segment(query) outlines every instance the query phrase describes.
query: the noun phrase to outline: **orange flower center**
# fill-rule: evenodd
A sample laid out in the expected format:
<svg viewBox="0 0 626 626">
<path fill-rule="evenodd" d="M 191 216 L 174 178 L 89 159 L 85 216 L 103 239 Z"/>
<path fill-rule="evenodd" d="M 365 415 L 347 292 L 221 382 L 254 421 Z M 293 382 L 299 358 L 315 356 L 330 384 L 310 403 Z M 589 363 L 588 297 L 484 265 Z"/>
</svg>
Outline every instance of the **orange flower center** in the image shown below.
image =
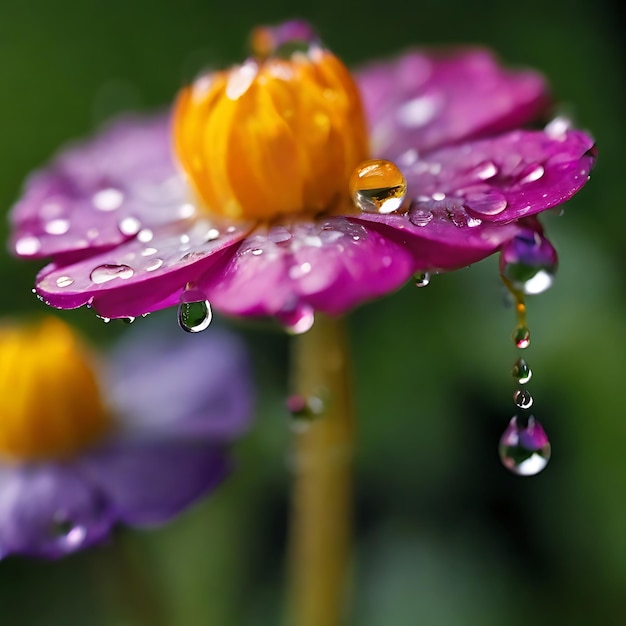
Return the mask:
<svg viewBox="0 0 626 626">
<path fill-rule="evenodd" d="M 110 426 L 109 415 L 104 411 L 94 373 L 82 347 L 70 327 L 56 318 L 50 317 L 34 327 L 0 327 L 0 456 L 6 461 L 27 461 L 64 458 L 96 441 Z"/>
<path fill-rule="evenodd" d="M 350 176 L 359 163 L 368 158 L 368 145 L 365 119 L 359 92 L 349 72 L 339 59 L 325 49 L 312 44 L 305 52 L 295 51 L 287 58 L 252 59 L 233 69 L 202 76 L 179 94 L 174 111 L 173 128 L 177 156 L 197 196 L 207 212 L 232 219 L 270 219 L 300 213 L 309 214 L 351 212 L 355 209 L 349 191 Z"/>
</svg>

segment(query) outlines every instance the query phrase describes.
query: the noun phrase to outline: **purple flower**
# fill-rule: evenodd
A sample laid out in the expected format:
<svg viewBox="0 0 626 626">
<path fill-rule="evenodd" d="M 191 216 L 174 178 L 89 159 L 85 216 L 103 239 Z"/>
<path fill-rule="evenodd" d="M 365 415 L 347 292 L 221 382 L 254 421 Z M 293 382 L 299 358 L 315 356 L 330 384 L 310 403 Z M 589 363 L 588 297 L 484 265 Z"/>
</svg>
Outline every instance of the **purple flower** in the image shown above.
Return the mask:
<svg viewBox="0 0 626 626">
<path fill-rule="evenodd" d="M 186 289 L 225 313 L 244 316 L 273 316 L 299 331 L 309 327 L 315 310 L 338 315 L 363 302 L 395 290 L 416 273 L 450 271 L 486 258 L 522 234 L 543 232 L 535 215 L 568 200 L 586 183 L 595 159 L 594 140 L 558 117 L 541 130 L 526 129 L 547 114 L 549 99 L 543 78 L 534 72 L 504 70 L 486 50 L 412 51 L 396 59 L 363 67 L 352 77 L 338 59 L 322 47 L 306 24 L 298 22 L 258 31 L 253 38 L 258 55 L 236 68 L 203 76 L 179 95 L 173 114 L 118 119 L 90 141 L 70 147 L 55 158 L 50 167 L 31 176 L 12 214 L 12 248 L 18 256 L 53 258 L 37 277 L 36 291 L 49 305 L 67 309 L 89 304 L 109 318 L 133 316 L 186 301 Z M 383 194 L 374 202 L 362 201 L 359 185 L 369 194 Z M 378 174 L 381 188 L 367 178 Z M 386 193 L 394 202 L 383 204 Z"/>
<path fill-rule="evenodd" d="M 216 330 L 204 337 L 190 337 L 152 326 L 151 320 L 137 330 L 96 369 L 71 329 L 59 320 L 50 317 L 37 326 L 23 328 L 0 326 L 0 557 L 17 554 L 56 558 L 106 539 L 115 524 L 146 526 L 164 523 L 216 487 L 230 471 L 228 446 L 247 429 L 251 418 L 252 397 L 247 360 L 242 346 L 232 335 Z"/>
</svg>

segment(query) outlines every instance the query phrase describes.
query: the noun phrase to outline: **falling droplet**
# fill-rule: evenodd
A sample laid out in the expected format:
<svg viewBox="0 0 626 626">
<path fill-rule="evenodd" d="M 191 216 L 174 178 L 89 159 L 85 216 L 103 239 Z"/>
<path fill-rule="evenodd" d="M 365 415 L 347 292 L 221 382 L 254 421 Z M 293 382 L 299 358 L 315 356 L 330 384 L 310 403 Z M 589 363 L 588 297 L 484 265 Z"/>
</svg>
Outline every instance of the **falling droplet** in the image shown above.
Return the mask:
<svg viewBox="0 0 626 626">
<path fill-rule="evenodd" d="M 319 396 L 305 396 L 297 394 L 287 398 L 286 403 L 287 409 L 293 418 L 298 419 L 310 420 L 322 414 L 324 407 L 324 402 Z"/>
<path fill-rule="evenodd" d="M 522 349 L 527 348 L 530 344 L 530 333 L 529 329 L 525 326 L 517 326 L 514 330 L 512 334 L 512 339 L 517 348 Z"/>
<path fill-rule="evenodd" d="M 418 273 L 414 275 L 414 281 L 416 287 L 424 287 L 429 285 L 431 277 L 429 272 L 424 272 L 422 273 Z"/>
<path fill-rule="evenodd" d="M 518 408 L 524 409 L 528 409 L 532 406 L 533 402 L 533 398 L 531 394 L 525 389 L 517 389 L 514 393 L 513 398 L 515 403 Z"/>
<path fill-rule="evenodd" d="M 517 235 L 502 248 L 500 259 L 500 272 L 504 281 L 508 283 L 513 290 L 526 294 L 532 295 L 542 293 L 552 286 L 558 265 L 558 257 L 556 251 L 548 239 L 540 233 L 529 230 Z"/>
<path fill-rule="evenodd" d="M 526 422 L 514 416 L 502 436 L 499 443 L 499 455 L 504 466 L 517 475 L 530 476 L 537 474 L 545 468 L 551 456 L 551 446 L 547 436 L 541 424 L 531 415 Z"/>
<path fill-rule="evenodd" d="M 96 284 L 102 284 L 115 279 L 120 279 L 125 280 L 131 278 L 134 274 L 134 270 L 127 265 L 119 264 L 103 264 L 93 269 L 90 275 L 90 279 Z"/>
<path fill-rule="evenodd" d="M 402 173 L 396 165 L 389 161 L 377 159 L 364 162 L 352 174 L 349 187 L 351 195 L 355 203 L 362 211 L 387 214 L 397 211 L 401 206 L 407 193 L 407 183 Z"/>
<path fill-rule="evenodd" d="M 178 322 L 180 327 L 185 331 L 189 333 L 197 333 L 203 331 L 210 325 L 212 318 L 212 312 L 210 304 L 208 300 L 191 302 L 183 302 L 179 305 L 178 312 Z"/>
<path fill-rule="evenodd" d="M 513 368 L 512 373 L 513 378 L 520 384 L 525 384 L 530 381 L 532 376 L 532 372 L 525 359 L 521 358 L 516 361 L 516 362 Z"/>
</svg>

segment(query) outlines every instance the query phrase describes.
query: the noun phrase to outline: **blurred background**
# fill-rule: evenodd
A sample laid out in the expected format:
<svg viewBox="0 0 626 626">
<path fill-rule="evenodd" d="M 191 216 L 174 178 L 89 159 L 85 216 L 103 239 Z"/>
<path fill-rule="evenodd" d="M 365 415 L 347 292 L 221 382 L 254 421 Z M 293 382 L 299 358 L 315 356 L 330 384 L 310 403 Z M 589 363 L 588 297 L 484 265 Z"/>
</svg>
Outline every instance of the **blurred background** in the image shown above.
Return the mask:
<svg viewBox="0 0 626 626">
<path fill-rule="evenodd" d="M 349 64 L 392 55 L 412 45 L 474 43 L 492 47 L 509 64 L 535 67 L 547 75 L 565 113 L 596 136 L 600 156 L 590 184 L 565 207 L 564 216 L 548 215 L 544 221 L 562 259 L 557 281 L 549 292 L 529 299 L 529 323 L 534 341 L 525 355 L 535 373 L 529 387 L 535 398 L 536 414 L 551 437 L 554 457 L 546 470 L 535 478 L 520 479 L 501 467 L 496 442 L 513 413 L 511 368 L 517 356 L 509 337 L 515 322 L 513 309 L 506 307 L 495 258 L 453 274 L 435 277 L 426 289 L 407 286 L 397 294 L 359 308 L 351 318 L 359 424 L 356 513 L 356 552 L 352 598 L 353 626 L 536 624 L 626 624 L 626 423 L 624 412 L 626 269 L 622 158 L 625 133 L 624 41 L 616 5 L 605 1 L 529 0 L 523 3 L 447 0 L 406 5 L 362 0 L 357 7 L 329 0 L 312 3 L 190 0 L 31 0 L 0 0 L 0 205 L 7 210 L 18 196 L 24 177 L 67 141 L 92 133 L 101 122 L 124 110 L 150 110 L 168 105 L 177 89 L 203 67 L 217 67 L 242 58 L 250 28 L 296 16 L 312 20 L 328 45 Z M 175 626 L 275 626 L 280 623 L 288 491 L 289 426 L 285 408 L 288 338 L 267 328 L 237 324 L 251 347 L 259 385 L 259 418 L 250 436 L 237 446 L 238 471 L 217 493 L 164 528 L 145 533 L 122 531 L 111 544 L 54 563 L 12 558 L 0 563 L 0 624 L 10 626 L 145 626 L 136 613 L 147 602 Z M 39 263 L 17 262 L 4 253 L 0 261 L 0 315 L 17 317 L 46 312 L 30 291 Z M 105 325 L 87 310 L 61 314 L 103 349 L 129 330 L 122 323 Z M 161 313 L 176 323 L 175 310 Z"/>
</svg>

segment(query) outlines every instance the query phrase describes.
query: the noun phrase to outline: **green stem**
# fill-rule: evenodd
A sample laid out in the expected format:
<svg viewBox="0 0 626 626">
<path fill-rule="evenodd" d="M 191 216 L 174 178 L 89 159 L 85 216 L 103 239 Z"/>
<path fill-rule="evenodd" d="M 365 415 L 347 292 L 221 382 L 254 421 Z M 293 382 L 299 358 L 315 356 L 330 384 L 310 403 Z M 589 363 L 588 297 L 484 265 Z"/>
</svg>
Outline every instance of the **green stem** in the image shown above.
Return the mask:
<svg viewBox="0 0 626 626">
<path fill-rule="evenodd" d="M 311 330 L 296 338 L 293 368 L 295 392 L 306 399 L 316 397 L 323 401 L 322 413 L 296 432 L 293 457 L 294 475 L 292 514 L 289 543 L 289 583 L 288 626 L 338 626 L 344 622 L 350 549 L 352 506 L 352 466 L 354 427 L 348 343 L 343 320 L 319 316 Z"/>
</svg>

